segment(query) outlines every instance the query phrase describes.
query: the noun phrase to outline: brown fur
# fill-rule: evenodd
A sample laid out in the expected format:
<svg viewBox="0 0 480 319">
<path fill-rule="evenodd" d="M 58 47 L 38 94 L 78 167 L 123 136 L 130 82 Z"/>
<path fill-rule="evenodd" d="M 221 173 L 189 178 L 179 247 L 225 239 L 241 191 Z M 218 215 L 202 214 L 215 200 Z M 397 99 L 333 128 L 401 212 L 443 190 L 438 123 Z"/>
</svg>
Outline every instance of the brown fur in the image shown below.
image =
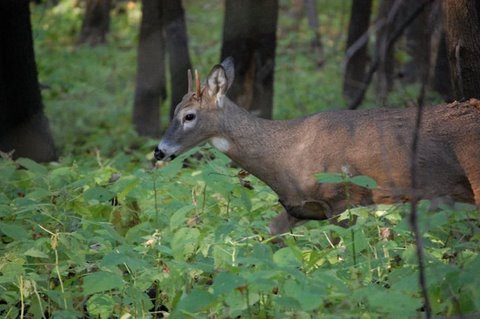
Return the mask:
<svg viewBox="0 0 480 319">
<path fill-rule="evenodd" d="M 326 219 L 341 213 L 350 206 L 408 201 L 413 193 L 423 199 L 445 199 L 480 205 L 480 101 L 472 100 L 425 108 L 419 134 L 416 169 L 417 173 L 417 189 L 412 190 L 410 171 L 411 149 L 416 112 L 415 108 L 403 109 L 383 109 L 323 112 L 304 118 L 286 121 L 272 121 L 254 117 L 219 93 L 210 95 L 210 92 L 225 92 L 233 79 L 227 79 L 227 87 L 216 88 L 208 87 L 220 82 L 216 77 L 232 73 L 229 69 L 222 73 L 223 68 L 229 68 L 229 64 L 215 67 L 199 101 L 189 92 L 175 111 L 177 123 L 168 130 L 160 145 L 181 145 L 174 152 L 181 152 L 193 146 L 215 137 L 228 141 L 229 147 L 226 153 L 231 159 L 270 186 L 278 195 L 287 212 L 280 215 L 271 222 L 270 229 L 273 234 L 284 233 L 304 219 Z M 350 175 L 365 175 L 374 179 L 379 186 L 372 190 L 354 186 L 350 187 L 348 204 L 343 184 L 319 184 L 313 175 L 320 172 L 341 172 L 343 168 Z M 195 127 L 189 131 L 181 128 L 182 115 L 194 111 L 197 117 Z"/>
</svg>

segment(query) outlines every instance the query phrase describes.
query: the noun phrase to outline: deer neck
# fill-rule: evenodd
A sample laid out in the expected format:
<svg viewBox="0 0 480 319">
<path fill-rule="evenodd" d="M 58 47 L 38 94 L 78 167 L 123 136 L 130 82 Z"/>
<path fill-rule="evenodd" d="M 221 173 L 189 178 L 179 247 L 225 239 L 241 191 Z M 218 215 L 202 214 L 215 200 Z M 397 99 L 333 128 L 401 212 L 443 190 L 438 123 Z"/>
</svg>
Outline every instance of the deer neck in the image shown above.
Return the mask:
<svg viewBox="0 0 480 319">
<path fill-rule="evenodd" d="M 293 121 L 275 121 L 258 118 L 252 115 L 244 109 L 237 106 L 232 103 L 225 105 L 224 117 L 221 122 L 221 126 L 220 133 L 211 139 L 211 143 L 218 149 L 227 155 L 236 163 L 271 186 L 275 183 L 277 177 L 275 172 L 284 168 L 286 162 L 278 159 L 290 157 L 289 150 L 292 142 L 292 138 L 295 134 L 295 126 Z"/>
</svg>

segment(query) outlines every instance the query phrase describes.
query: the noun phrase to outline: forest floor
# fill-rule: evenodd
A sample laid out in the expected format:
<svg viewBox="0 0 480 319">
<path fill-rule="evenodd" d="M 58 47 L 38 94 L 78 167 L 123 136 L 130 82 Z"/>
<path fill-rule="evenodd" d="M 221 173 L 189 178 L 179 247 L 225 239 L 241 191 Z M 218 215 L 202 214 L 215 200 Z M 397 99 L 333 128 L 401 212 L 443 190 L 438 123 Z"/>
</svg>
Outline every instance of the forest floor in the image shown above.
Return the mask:
<svg viewBox="0 0 480 319">
<path fill-rule="evenodd" d="M 37 63 L 45 108 L 60 155 L 58 162 L 40 165 L 27 159 L 0 160 L 0 316 L 7 318 L 47 318 L 142 318 L 168 316 L 175 318 L 418 318 L 423 315 L 414 240 L 408 222 L 409 205 L 380 206 L 375 208 L 355 208 L 343 213 L 342 218 L 356 217 L 356 224 L 346 229 L 324 222 L 309 222 L 282 236 L 285 246 L 276 245 L 268 232 L 268 221 L 281 211 L 276 195 L 253 176 L 241 176 L 224 155 L 207 146 L 196 148 L 167 165 L 153 169 L 152 154 L 158 140 L 136 136 L 131 122 L 136 66 L 136 49 L 140 16 L 139 2 L 126 2 L 112 14 L 112 24 L 107 45 L 93 48 L 74 46 L 81 25 L 82 9 L 75 6 L 75 0 L 62 0 L 54 7 L 32 6 L 32 19 Z M 342 96 L 342 62 L 349 8 L 348 1 L 319 1 L 321 32 L 325 49 L 325 63 L 319 68 L 310 46 L 312 34 L 305 19 L 299 22 L 290 15 L 287 1 L 281 1 L 275 79 L 274 116 L 279 119 L 292 118 L 323 110 L 345 108 Z M 477 212 L 460 205 L 433 213 L 428 211 L 429 202 L 419 204 L 421 233 L 424 241 L 427 281 L 433 312 L 438 318 L 480 314 L 480 235 Z M 219 58 L 222 30 L 222 2 L 186 0 L 185 4 L 192 63 L 204 77 Z M 417 99 L 418 86 L 396 85 L 389 99 L 391 106 L 404 107 Z M 196 161 L 188 156 L 197 151 L 214 155 Z M 162 107 L 162 126 L 166 128 L 169 100 Z M 375 96 L 370 91 L 364 104 L 374 108 Z M 428 94 L 429 103 L 439 102 L 437 95 Z M 253 189 L 242 186 L 238 179 L 247 180 Z M 187 157 L 190 167 L 181 167 Z"/>
</svg>

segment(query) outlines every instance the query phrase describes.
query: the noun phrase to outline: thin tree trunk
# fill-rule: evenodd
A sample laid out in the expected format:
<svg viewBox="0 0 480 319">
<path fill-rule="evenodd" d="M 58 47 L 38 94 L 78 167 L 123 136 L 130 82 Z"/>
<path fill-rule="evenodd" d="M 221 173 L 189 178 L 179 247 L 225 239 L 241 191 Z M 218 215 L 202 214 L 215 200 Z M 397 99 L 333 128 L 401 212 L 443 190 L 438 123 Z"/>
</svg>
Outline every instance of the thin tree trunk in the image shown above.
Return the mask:
<svg viewBox="0 0 480 319">
<path fill-rule="evenodd" d="M 385 41 L 385 48 L 388 49 L 392 47 L 398 39 L 403 33 L 406 28 L 425 8 L 435 0 L 423 0 L 398 26 L 390 35 Z M 378 69 L 381 61 L 381 55 L 377 52 L 374 56 L 374 58 L 370 66 L 368 71 L 366 73 L 364 83 L 366 84 L 359 91 L 358 95 L 355 98 L 348 106 L 349 109 L 356 109 L 361 103 L 365 95 L 366 91 L 372 80 L 375 73 Z M 377 25 L 383 24 L 381 20 L 377 21 Z M 391 16 L 387 19 L 386 23 L 390 23 L 389 21 Z"/>
<path fill-rule="evenodd" d="M 371 13 L 372 1 L 370 0 L 353 0 L 347 40 L 347 60 L 345 65 L 345 69 L 343 89 L 343 95 L 348 104 L 352 103 L 359 93 L 359 90 L 363 88 L 366 68 L 369 59 L 367 53 L 368 35 L 368 31 Z M 353 53 L 349 51 L 353 49 Z"/>
<path fill-rule="evenodd" d="M 474 97 L 480 99 L 480 1 L 474 0 L 443 0 L 442 7 L 444 27 L 445 26 L 447 50 L 450 67 L 452 81 L 454 84 L 455 99 L 460 100 Z"/>
<path fill-rule="evenodd" d="M 431 36 L 433 32 L 432 23 L 430 23 L 430 10 L 424 10 L 412 23 L 406 30 L 406 50 L 411 59 L 404 67 L 404 80 L 408 83 L 418 82 L 428 76 L 430 68 Z M 416 8 L 414 6 L 405 5 L 404 15 L 408 15 Z"/>
<path fill-rule="evenodd" d="M 37 161 L 51 161 L 56 159 L 56 153 L 52 137 L 49 128 L 48 121 L 43 112 L 43 105 L 38 82 L 31 27 L 29 5 L 28 0 L 2 0 L 0 4 L 0 113 L 0 151 L 5 152 L 14 151 L 13 158 L 22 157 L 28 157 Z"/>
<path fill-rule="evenodd" d="M 324 51 L 319 28 L 319 17 L 318 19 L 316 0 L 305 0 L 305 8 L 309 26 L 313 33 L 313 36 L 311 42 L 311 46 L 316 58 L 316 63 L 319 67 L 323 65 L 324 61 Z"/>
<path fill-rule="evenodd" d="M 433 79 L 433 89 L 439 93 L 445 101 L 450 102 L 452 101 L 454 96 L 453 91 L 450 67 L 447 54 L 447 49 L 445 33 L 442 32 L 438 46 Z"/>
<path fill-rule="evenodd" d="M 267 0 L 263 1 L 249 0 L 242 1 L 228 0 L 226 2 L 221 58 L 223 59 L 229 56 L 233 57 L 235 61 L 235 81 L 229 92 L 229 96 L 240 105 L 264 118 L 271 118 L 273 106 L 273 92 L 277 21 L 278 11 L 278 0 Z"/>
<path fill-rule="evenodd" d="M 142 0 L 142 17 L 140 29 L 140 37 L 138 46 L 137 67 L 136 85 L 133 114 L 133 122 L 137 133 L 143 136 L 147 136 L 156 137 L 160 136 L 160 105 L 166 97 L 165 62 L 165 46 L 163 32 L 163 14 L 161 2 L 156 0 Z"/>
<path fill-rule="evenodd" d="M 80 34 L 76 44 L 80 45 L 85 44 L 92 46 L 101 45 L 106 43 L 106 34 L 109 32 L 110 18 L 111 0 L 86 0 L 86 6 L 85 13 Z"/>
<path fill-rule="evenodd" d="M 400 11 L 401 1 L 397 0 L 382 0 L 380 6 L 378 15 L 379 19 L 387 19 L 384 27 L 380 28 L 377 34 L 376 50 L 379 55 L 379 66 L 377 72 L 376 90 L 379 104 L 383 106 L 387 105 L 387 96 L 393 87 L 394 73 L 394 69 L 395 65 L 394 60 L 394 45 L 388 46 L 388 40 L 394 31 L 398 15 Z"/>
<path fill-rule="evenodd" d="M 170 117 L 172 118 L 176 106 L 187 92 L 187 70 L 191 68 L 188 46 L 187 33 L 184 11 L 181 0 L 163 0 L 164 24 L 171 79 L 171 98 Z"/>
</svg>

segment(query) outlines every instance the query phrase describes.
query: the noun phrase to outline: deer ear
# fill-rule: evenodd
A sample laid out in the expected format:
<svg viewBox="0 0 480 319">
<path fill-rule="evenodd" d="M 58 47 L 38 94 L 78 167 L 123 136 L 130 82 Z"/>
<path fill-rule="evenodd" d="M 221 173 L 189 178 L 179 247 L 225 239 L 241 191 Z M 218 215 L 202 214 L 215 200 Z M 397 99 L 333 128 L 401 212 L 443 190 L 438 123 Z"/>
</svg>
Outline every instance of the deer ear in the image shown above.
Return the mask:
<svg viewBox="0 0 480 319">
<path fill-rule="evenodd" d="M 227 91 L 233 83 L 234 75 L 234 69 L 233 58 L 230 57 L 226 59 L 221 64 L 214 66 L 207 79 L 207 83 L 208 93 L 210 96 L 215 97 L 218 106 L 223 108 L 224 102 L 224 98 Z"/>
</svg>

